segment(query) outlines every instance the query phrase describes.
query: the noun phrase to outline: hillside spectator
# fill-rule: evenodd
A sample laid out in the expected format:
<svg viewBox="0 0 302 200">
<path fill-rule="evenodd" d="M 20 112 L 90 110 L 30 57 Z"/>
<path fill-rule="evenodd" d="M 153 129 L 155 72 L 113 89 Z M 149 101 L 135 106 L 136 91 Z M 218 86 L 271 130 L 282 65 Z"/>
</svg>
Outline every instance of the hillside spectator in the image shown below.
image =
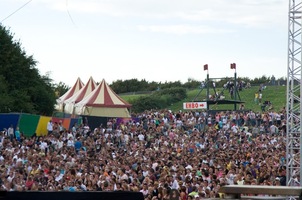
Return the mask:
<svg viewBox="0 0 302 200">
<path fill-rule="evenodd" d="M 258 105 L 259 103 L 259 93 L 257 92 L 255 92 L 254 97 L 254 103 Z"/>
<path fill-rule="evenodd" d="M 276 83 L 276 79 L 274 75 L 272 75 L 271 80 L 270 80 L 272 85 L 274 86 Z"/>
<path fill-rule="evenodd" d="M 259 105 L 261 105 L 262 101 L 262 96 L 263 96 L 261 91 L 259 91 L 258 99 L 259 101 Z"/>
</svg>

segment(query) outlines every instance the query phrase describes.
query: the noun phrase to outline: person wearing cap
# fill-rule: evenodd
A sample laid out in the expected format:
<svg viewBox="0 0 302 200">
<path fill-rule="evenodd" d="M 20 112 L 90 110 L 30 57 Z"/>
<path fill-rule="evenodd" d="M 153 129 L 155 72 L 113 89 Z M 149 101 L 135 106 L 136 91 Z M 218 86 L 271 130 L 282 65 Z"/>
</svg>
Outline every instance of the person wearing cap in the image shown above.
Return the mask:
<svg viewBox="0 0 302 200">
<path fill-rule="evenodd" d="M 274 183 L 275 186 L 281 186 L 280 179 L 279 177 L 276 177 Z"/>
</svg>

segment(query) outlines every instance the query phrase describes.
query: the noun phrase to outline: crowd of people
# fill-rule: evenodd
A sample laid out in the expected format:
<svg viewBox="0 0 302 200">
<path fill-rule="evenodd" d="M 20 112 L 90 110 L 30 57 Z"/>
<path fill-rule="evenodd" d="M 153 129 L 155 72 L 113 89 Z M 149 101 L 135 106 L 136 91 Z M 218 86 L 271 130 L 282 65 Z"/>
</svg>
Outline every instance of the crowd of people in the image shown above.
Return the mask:
<svg viewBox="0 0 302 200">
<path fill-rule="evenodd" d="M 284 109 L 278 112 L 228 111 L 214 113 L 210 114 L 205 111 L 185 111 L 173 112 L 169 110 L 147 111 L 135 116 L 137 120 L 129 120 L 118 123 L 115 118 L 109 119 L 106 124 L 91 130 L 88 124 L 75 125 L 71 130 L 48 127 L 48 132 L 46 136 L 40 136 L 24 137 L 20 131 L 15 135 L 6 131 L 0 133 L 0 184 L 2 190 L 13 191 L 134 191 L 143 193 L 145 200 L 162 200 L 175 199 L 175 195 L 179 200 L 211 198 L 218 198 L 222 195 L 219 191 L 220 186 L 233 184 L 262 185 L 286 185 L 286 115 Z"/>
</svg>

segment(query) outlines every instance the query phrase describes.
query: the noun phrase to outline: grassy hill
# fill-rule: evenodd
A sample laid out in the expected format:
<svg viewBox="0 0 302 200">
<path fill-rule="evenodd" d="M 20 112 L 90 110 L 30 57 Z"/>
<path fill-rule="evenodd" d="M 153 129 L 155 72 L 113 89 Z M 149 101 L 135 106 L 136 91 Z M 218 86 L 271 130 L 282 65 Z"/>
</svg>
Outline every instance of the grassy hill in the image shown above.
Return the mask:
<svg viewBox="0 0 302 200">
<path fill-rule="evenodd" d="M 286 86 L 267 86 L 262 92 L 263 95 L 262 102 L 267 101 L 271 101 L 272 104 L 275 111 L 281 110 L 286 104 Z M 245 109 L 250 109 L 256 111 L 261 111 L 261 106 L 254 103 L 254 98 L 255 92 L 257 92 L 259 88 L 258 86 L 254 86 L 250 88 L 239 92 L 239 94 L 241 101 L 244 101 Z M 187 93 L 187 98 L 180 102 L 174 104 L 167 108 L 174 111 L 183 110 L 183 102 L 188 102 L 193 101 L 194 97 L 200 92 L 200 93 L 196 99 L 199 101 L 202 101 L 202 99 L 206 99 L 206 89 L 200 90 L 199 88 L 194 90 L 189 90 Z M 212 105 L 209 109 L 216 110 L 233 110 L 235 105 Z M 142 95 L 123 95 L 120 97 L 127 101 L 130 101 L 137 98 Z M 224 90 L 225 99 L 231 100 L 230 96 L 227 90 Z M 211 95 L 215 92 L 211 87 L 209 91 Z M 217 92 L 221 92 L 223 88 L 217 88 Z M 236 107 L 239 108 L 239 105 Z"/>
</svg>

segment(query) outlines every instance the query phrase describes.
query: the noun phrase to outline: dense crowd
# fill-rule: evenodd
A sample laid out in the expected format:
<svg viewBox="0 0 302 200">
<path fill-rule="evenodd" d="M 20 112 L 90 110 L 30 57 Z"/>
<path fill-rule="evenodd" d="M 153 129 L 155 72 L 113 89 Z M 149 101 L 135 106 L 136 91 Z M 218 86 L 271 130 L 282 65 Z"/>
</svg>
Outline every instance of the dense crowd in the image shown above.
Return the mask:
<svg viewBox="0 0 302 200">
<path fill-rule="evenodd" d="M 119 123 L 113 118 L 108 120 L 107 124 L 91 130 L 88 124 L 74 125 L 71 130 L 66 130 L 59 125 L 47 124 L 52 126 L 46 136 L 25 138 L 16 127 L 14 131 L 12 126 L 0 134 L 0 184 L 2 190 L 13 191 L 128 191 L 138 191 L 142 192 L 146 200 L 167 200 L 178 195 L 180 200 L 209 198 L 217 198 L 221 195 L 218 191 L 221 186 L 229 184 L 286 185 L 286 170 L 285 165 L 286 151 L 286 115 L 284 109 L 278 112 L 228 111 L 211 114 L 204 111 L 180 111 L 176 113 L 168 110 L 161 111 L 149 111 L 135 116 L 137 120 L 130 120 Z"/>
</svg>

